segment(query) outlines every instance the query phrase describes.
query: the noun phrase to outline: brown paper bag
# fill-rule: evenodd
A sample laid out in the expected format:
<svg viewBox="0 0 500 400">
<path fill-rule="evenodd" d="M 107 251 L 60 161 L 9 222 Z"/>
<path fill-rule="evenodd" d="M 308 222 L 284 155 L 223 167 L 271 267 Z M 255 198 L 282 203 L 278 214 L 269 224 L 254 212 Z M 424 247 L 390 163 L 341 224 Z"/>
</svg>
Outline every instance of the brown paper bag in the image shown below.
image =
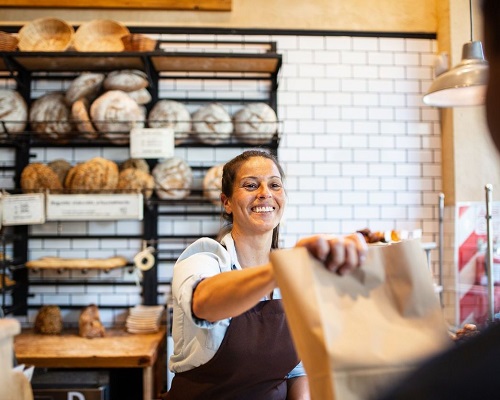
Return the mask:
<svg viewBox="0 0 500 400">
<path fill-rule="evenodd" d="M 340 276 L 329 271 L 309 254 L 305 248 L 297 248 L 272 252 L 271 257 L 277 281 L 282 293 L 284 307 L 296 348 L 308 375 L 312 400 L 366 400 L 381 394 L 390 384 L 412 369 L 423 359 L 451 345 L 439 302 L 434 290 L 426 259 L 419 240 L 409 240 L 385 246 L 370 246 L 367 260 L 361 268 L 345 276 Z"/>
</svg>

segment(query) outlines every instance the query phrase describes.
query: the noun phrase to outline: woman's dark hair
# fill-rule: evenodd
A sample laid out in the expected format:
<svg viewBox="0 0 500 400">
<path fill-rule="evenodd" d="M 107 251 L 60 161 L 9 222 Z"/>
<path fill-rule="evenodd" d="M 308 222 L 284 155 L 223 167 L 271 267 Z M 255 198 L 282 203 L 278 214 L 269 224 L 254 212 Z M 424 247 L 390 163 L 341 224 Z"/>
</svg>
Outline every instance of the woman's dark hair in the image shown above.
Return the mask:
<svg viewBox="0 0 500 400">
<path fill-rule="evenodd" d="M 285 176 L 283 169 L 275 156 L 270 153 L 260 150 L 249 150 L 243 152 L 226 163 L 223 168 L 221 192 L 227 197 L 230 198 L 233 193 L 234 184 L 237 173 L 242 165 L 252 158 L 257 157 L 265 158 L 271 160 L 277 167 L 283 181 Z M 219 240 L 232 229 L 233 219 L 232 214 L 227 214 L 223 207 L 221 216 L 225 223 L 218 235 Z M 279 246 L 279 223 L 273 230 L 273 235 L 271 248 L 276 250 Z"/>
</svg>

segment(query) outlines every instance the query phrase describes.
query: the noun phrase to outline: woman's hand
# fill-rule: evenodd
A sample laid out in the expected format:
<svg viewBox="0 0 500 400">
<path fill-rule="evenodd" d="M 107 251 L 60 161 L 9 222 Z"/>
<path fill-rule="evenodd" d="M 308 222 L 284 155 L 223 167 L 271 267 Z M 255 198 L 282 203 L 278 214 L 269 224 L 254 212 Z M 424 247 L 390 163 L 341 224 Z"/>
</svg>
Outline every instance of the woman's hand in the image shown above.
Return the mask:
<svg viewBox="0 0 500 400">
<path fill-rule="evenodd" d="M 325 265 L 326 268 L 341 275 L 342 275 L 360 266 L 365 261 L 368 248 L 366 242 L 361 234 L 355 233 L 344 236 L 339 236 L 317 235 L 304 238 L 299 240 L 296 245 L 306 247 L 311 254 Z"/>
</svg>

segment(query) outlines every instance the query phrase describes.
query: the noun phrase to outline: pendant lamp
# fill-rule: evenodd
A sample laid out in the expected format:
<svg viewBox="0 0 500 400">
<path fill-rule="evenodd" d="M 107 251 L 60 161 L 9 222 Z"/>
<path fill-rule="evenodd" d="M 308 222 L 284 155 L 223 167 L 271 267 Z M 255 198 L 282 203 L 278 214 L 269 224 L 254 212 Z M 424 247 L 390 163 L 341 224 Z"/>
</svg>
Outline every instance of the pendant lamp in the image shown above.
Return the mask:
<svg viewBox="0 0 500 400">
<path fill-rule="evenodd" d="M 482 45 L 480 41 L 473 41 L 473 33 L 472 0 L 469 0 L 470 12 L 471 40 L 463 45 L 461 62 L 451 69 L 443 73 L 436 78 L 423 98 L 425 104 L 437 107 L 446 107 L 469 106 L 479 105 L 484 103 L 486 92 L 486 87 L 488 76 L 488 64 L 485 60 Z"/>
</svg>

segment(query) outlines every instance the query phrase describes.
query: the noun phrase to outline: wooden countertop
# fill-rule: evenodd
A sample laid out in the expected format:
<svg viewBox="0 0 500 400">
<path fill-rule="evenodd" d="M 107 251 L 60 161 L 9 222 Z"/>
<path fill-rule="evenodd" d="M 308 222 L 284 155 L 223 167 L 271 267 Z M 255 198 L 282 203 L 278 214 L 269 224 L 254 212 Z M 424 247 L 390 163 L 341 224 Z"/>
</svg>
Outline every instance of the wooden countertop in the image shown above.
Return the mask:
<svg viewBox="0 0 500 400">
<path fill-rule="evenodd" d="M 161 327 L 160 332 L 144 334 L 134 334 L 126 332 L 124 328 L 120 329 L 107 329 L 106 337 L 89 339 L 78 336 L 77 332 L 69 332 L 58 335 L 47 335 L 35 334 L 29 329 L 14 337 L 14 345 L 15 355 L 19 363 L 35 365 L 36 367 L 57 368 L 139 368 L 152 366 L 156 360 L 159 351 L 163 349 L 162 343 L 165 339 L 166 332 L 165 327 Z"/>
</svg>

